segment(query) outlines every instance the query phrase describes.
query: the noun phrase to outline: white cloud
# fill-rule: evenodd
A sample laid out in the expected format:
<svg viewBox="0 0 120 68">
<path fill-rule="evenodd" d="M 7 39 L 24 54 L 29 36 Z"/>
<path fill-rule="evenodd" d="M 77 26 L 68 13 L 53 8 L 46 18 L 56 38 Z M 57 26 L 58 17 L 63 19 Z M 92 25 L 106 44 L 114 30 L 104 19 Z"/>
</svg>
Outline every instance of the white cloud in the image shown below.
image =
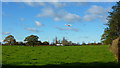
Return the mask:
<svg viewBox="0 0 120 68">
<path fill-rule="evenodd" d="M 76 28 L 70 27 L 56 27 L 57 29 L 61 31 L 62 30 L 68 30 L 77 32 L 80 31 Z"/>
<path fill-rule="evenodd" d="M 26 2 L 24 3 L 30 6 L 34 6 L 34 3 L 32 2 Z"/>
<path fill-rule="evenodd" d="M 96 17 L 96 15 L 93 15 L 87 14 L 82 18 L 86 21 L 93 21 Z"/>
<path fill-rule="evenodd" d="M 26 4 L 33 7 L 36 6 L 43 6 L 47 5 L 43 2 L 23 2 Z"/>
<path fill-rule="evenodd" d="M 27 30 L 33 32 L 38 32 L 40 31 L 35 28 L 24 28 Z"/>
<path fill-rule="evenodd" d="M 70 13 L 63 10 L 57 10 L 57 11 L 56 13 L 55 9 L 49 8 L 46 8 L 42 9 L 41 13 L 36 16 L 39 17 L 47 17 L 51 18 L 55 21 L 59 21 L 63 20 L 63 21 L 71 23 L 80 21 L 80 16 L 76 14 Z M 49 11 L 48 12 L 48 10 L 49 10 Z"/>
<path fill-rule="evenodd" d="M 66 6 L 66 3 L 61 2 L 63 3 L 59 2 L 50 2 L 48 3 L 52 5 L 56 8 L 58 8 Z"/>
<path fill-rule="evenodd" d="M 80 21 L 80 16 L 79 15 L 70 13 L 66 13 L 63 17 L 64 20 L 68 22 L 75 22 Z"/>
<path fill-rule="evenodd" d="M 54 20 L 55 21 L 59 21 L 62 20 L 58 17 L 55 17 Z"/>
<path fill-rule="evenodd" d="M 88 21 L 92 21 L 98 19 L 102 21 L 103 22 L 104 20 L 104 23 L 107 17 L 107 14 L 108 10 L 103 8 L 103 7 L 95 5 L 93 5 L 85 12 L 87 13 L 83 16 L 83 20 Z"/>
<path fill-rule="evenodd" d="M 39 27 L 43 25 L 41 22 L 37 21 L 35 21 L 36 26 L 40 26 Z"/>
<path fill-rule="evenodd" d="M 2 32 L 2 35 L 6 35 L 10 34 L 10 32 Z"/>
<path fill-rule="evenodd" d="M 24 21 L 26 19 L 24 18 L 20 18 L 20 21 Z"/>
<path fill-rule="evenodd" d="M 55 13 L 53 9 L 51 8 L 43 8 L 41 12 L 43 13 L 38 14 L 37 17 L 50 17 L 55 15 Z M 48 12 L 48 10 L 49 10 L 49 11 Z"/>
<path fill-rule="evenodd" d="M 37 6 L 47 7 L 49 6 L 47 5 L 52 6 L 56 8 L 59 8 L 67 5 L 65 4 L 67 3 L 62 3 L 64 2 L 60 3 L 62 2 L 24 2 L 26 5 L 34 7 Z"/>
<path fill-rule="evenodd" d="M 49 7 L 53 7 L 59 9 L 66 6 L 76 6 L 87 5 L 87 2 L 24 2 L 26 5 L 34 7 L 39 6 L 44 7 L 48 7 L 49 4 Z"/>
<path fill-rule="evenodd" d="M 88 13 L 93 14 L 102 14 L 106 11 L 105 10 L 103 7 L 95 5 L 91 6 L 87 11 Z"/>
</svg>

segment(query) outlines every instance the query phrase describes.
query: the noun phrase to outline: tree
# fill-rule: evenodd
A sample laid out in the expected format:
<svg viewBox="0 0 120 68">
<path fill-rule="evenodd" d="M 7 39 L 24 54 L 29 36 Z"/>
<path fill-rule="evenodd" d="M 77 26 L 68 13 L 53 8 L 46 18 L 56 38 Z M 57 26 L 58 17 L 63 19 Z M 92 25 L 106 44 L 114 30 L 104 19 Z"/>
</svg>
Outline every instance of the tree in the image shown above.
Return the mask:
<svg viewBox="0 0 120 68">
<path fill-rule="evenodd" d="M 58 40 L 58 44 L 62 43 L 61 42 L 61 40 Z"/>
<path fill-rule="evenodd" d="M 58 40 L 56 36 L 55 39 L 55 44 L 58 44 Z"/>
<path fill-rule="evenodd" d="M 84 42 L 82 42 L 82 45 L 86 45 L 86 43 Z"/>
<path fill-rule="evenodd" d="M 23 40 L 28 42 L 25 44 L 29 45 L 32 45 L 34 48 L 34 46 L 36 43 L 37 42 L 38 42 L 39 37 L 34 35 L 29 35 L 31 36 L 28 36 Z"/>
<path fill-rule="evenodd" d="M 72 45 L 72 41 L 68 41 L 67 38 L 66 40 L 64 36 L 62 41 L 61 41 L 63 45 L 68 46 Z"/>
<path fill-rule="evenodd" d="M 41 41 L 37 41 L 36 40 L 35 45 L 39 45 L 38 46 L 42 44 L 42 42 Z"/>
<path fill-rule="evenodd" d="M 45 45 L 49 45 L 49 42 L 45 41 L 41 44 Z"/>
<path fill-rule="evenodd" d="M 15 36 L 10 35 L 8 36 L 2 41 L 5 42 L 9 45 L 14 45 L 16 42 L 15 38 L 13 37 Z"/>
<path fill-rule="evenodd" d="M 56 36 L 54 40 L 53 38 L 53 44 L 55 45 L 59 43 L 59 42 Z"/>
<path fill-rule="evenodd" d="M 2 45 L 1 41 L 0 44 L 1 45 Z"/>
<path fill-rule="evenodd" d="M 102 43 L 107 44 L 112 44 L 112 41 L 117 38 L 120 34 L 120 1 L 118 2 L 117 2 L 115 6 L 112 7 L 113 11 L 108 13 L 110 14 L 109 15 L 107 19 L 108 19 L 108 20 L 107 24 L 104 25 L 107 25 L 107 28 L 105 28 L 104 33 L 101 38 Z"/>
<path fill-rule="evenodd" d="M 67 45 L 68 42 L 65 38 L 64 36 L 62 42 L 63 45 Z"/>
<path fill-rule="evenodd" d="M 71 46 L 72 46 L 72 41 L 68 41 L 68 45 Z"/>
</svg>

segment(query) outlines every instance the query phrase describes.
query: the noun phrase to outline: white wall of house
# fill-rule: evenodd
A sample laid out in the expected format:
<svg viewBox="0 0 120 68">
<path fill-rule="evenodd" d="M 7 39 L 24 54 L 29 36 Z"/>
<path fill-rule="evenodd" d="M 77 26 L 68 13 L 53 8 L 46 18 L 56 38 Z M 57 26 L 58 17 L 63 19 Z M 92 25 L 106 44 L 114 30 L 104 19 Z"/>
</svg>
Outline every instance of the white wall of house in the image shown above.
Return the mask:
<svg viewBox="0 0 120 68">
<path fill-rule="evenodd" d="M 63 44 L 56 44 L 56 46 L 63 46 Z"/>
</svg>

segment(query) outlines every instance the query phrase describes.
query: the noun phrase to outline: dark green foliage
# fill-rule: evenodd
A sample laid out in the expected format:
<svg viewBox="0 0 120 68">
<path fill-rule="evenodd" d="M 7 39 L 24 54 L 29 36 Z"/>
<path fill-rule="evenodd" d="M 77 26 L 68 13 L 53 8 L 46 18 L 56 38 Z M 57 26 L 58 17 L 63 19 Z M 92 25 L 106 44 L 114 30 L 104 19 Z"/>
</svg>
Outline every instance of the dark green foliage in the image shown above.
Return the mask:
<svg viewBox="0 0 120 68">
<path fill-rule="evenodd" d="M 26 45 L 30 45 L 31 46 L 32 45 L 33 46 L 38 44 L 42 42 L 38 41 L 38 38 L 40 37 L 33 35 L 31 35 L 27 37 L 23 40 L 28 42 L 26 44 Z"/>
<path fill-rule="evenodd" d="M 14 45 L 16 42 L 15 38 L 13 37 L 15 36 L 10 35 L 6 37 L 3 41 L 4 43 L 5 41 L 7 45 Z"/>
<path fill-rule="evenodd" d="M 41 45 L 43 43 L 41 41 L 37 41 L 36 40 L 35 45 Z"/>
<path fill-rule="evenodd" d="M 1 45 L 2 45 L 1 41 L 0 44 Z"/>
<path fill-rule="evenodd" d="M 105 25 L 109 26 L 104 30 L 104 34 L 103 34 L 101 39 L 104 44 L 112 44 L 112 40 L 116 39 L 120 34 L 120 1 L 118 2 L 117 2 L 115 6 L 112 7 L 113 11 L 108 13 L 110 14 L 109 15 L 107 19 L 108 19 L 108 23 Z"/>
<path fill-rule="evenodd" d="M 45 45 L 49 45 L 49 42 L 45 41 L 41 44 Z"/>
<path fill-rule="evenodd" d="M 86 43 L 84 42 L 82 42 L 82 45 L 86 45 Z"/>
</svg>

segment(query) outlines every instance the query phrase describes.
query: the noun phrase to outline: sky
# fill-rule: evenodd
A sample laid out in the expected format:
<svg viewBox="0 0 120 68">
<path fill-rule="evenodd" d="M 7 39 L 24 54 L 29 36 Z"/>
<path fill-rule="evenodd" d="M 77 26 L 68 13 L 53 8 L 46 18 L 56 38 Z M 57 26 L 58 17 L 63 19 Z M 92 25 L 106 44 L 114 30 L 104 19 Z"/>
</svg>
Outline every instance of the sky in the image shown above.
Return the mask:
<svg viewBox="0 0 120 68">
<path fill-rule="evenodd" d="M 115 2 L 3 2 L 2 5 L 2 32 L 0 35 L 2 35 L 2 41 L 6 36 L 11 35 L 13 35 L 17 41 L 23 41 L 25 38 L 26 37 L 30 35 L 37 35 L 41 41 L 47 41 L 52 42 L 55 37 L 57 37 L 61 40 L 64 36 L 67 39 L 76 43 L 77 42 L 81 43 L 84 42 L 88 43 L 91 42 L 100 42 L 101 36 L 103 33 L 106 26 L 104 24 L 108 23 L 106 19 L 109 14 L 107 13 L 110 11 L 112 11 L 111 7 L 115 5 Z M 72 26 L 65 26 L 65 24 L 69 24 Z"/>
</svg>

